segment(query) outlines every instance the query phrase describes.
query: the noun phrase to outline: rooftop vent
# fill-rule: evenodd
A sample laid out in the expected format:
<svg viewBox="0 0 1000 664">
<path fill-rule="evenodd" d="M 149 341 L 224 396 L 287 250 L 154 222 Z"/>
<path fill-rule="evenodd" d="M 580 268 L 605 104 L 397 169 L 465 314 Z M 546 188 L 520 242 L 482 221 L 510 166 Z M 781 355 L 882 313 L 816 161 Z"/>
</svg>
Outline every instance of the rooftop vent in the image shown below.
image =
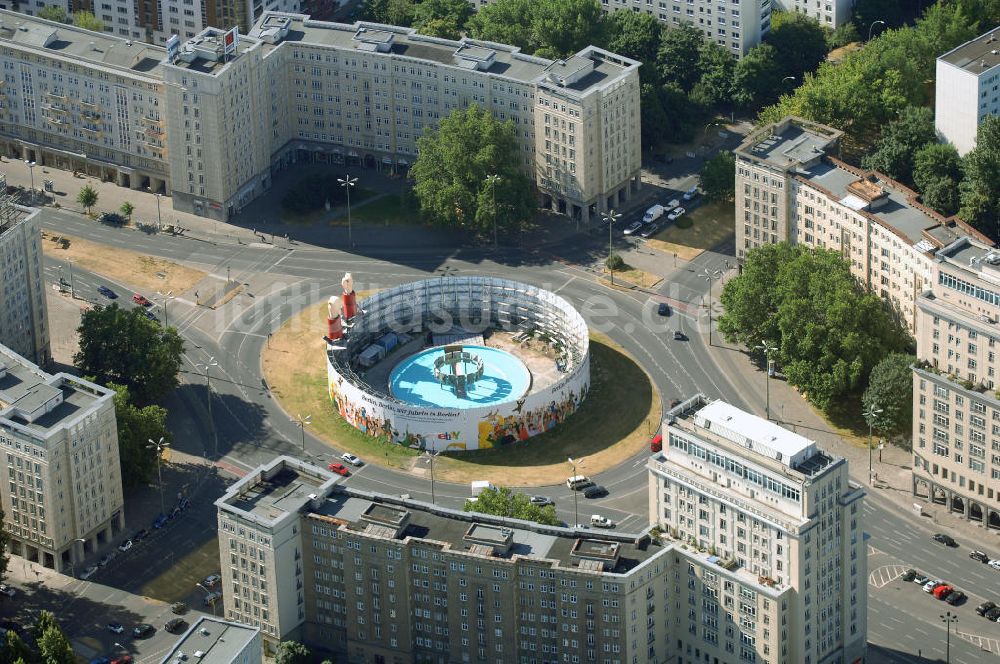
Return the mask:
<svg viewBox="0 0 1000 664">
<path fill-rule="evenodd" d="M 996 265 L 1000 265 L 1000 254 L 993 252 L 988 252 L 984 259 L 988 264 L 996 266 Z"/>
</svg>

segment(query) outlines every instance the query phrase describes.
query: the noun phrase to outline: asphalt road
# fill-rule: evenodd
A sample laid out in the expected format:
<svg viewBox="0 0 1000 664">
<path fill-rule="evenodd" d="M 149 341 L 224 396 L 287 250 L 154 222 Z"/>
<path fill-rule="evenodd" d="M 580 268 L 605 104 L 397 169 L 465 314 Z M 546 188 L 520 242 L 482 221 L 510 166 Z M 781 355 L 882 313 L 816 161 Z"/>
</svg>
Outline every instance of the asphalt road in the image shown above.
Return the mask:
<svg viewBox="0 0 1000 664">
<path fill-rule="evenodd" d="M 708 316 L 703 303 L 710 284 L 703 274 L 726 268 L 731 254 L 707 252 L 675 271 L 655 293 L 617 292 L 598 285 L 587 268 L 607 247 L 598 233 L 567 245 L 521 254 L 509 249 L 495 254 L 462 248 L 414 248 L 396 245 L 386 236 L 384 246 L 366 247 L 363 254 L 296 246 L 214 244 L 182 237 L 150 236 L 126 230 L 106 228 L 72 213 L 49 209 L 42 212 L 44 227 L 108 244 L 181 261 L 203 264 L 218 275 L 231 271 L 233 279 L 248 280 L 261 274 L 273 277 L 271 294 L 256 297 L 239 317 L 225 321 L 220 314 L 181 303 L 172 304 L 170 320 L 190 342 L 185 357 L 185 404 L 195 417 L 204 417 L 204 377 L 195 366 L 213 359 L 219 363 L 212 371 L 214 419 L 224 463 L 247 470 L 279 453 L 302 454 L 300 432 L 270 396 L 262 380 L 258 362 L 269 332 L 294 312 L 339 292 L 339 277 L 346 271 L 353 272 L 357 289 L 384 287 L 415 279 L 469 273 L 510 277 L 555 291 L 579 308 L 591 327 L 614 338 L 646 368 L 666 401 L 700 391 L 742 407 L 759 406 L 760 395 L 743 393 L 722 376 L 705 351 Z M 934 525 L 879 502 L 876 495 L 866 502 L 866 526 L 872 555 L 883 555 L 989 597 L 1000 601 L 1000 573 L 967 558 L 967 545 L 950 551 L 928 539 Z M 580 521 L 592 512 L 609 516 L 624 530 L 638 530 L 647 524 L 645 454 L 640 454 L 593 478 L 611 491 L 609 497 L 592 501 L 580 498 Z M 873 595 L 870 606 L 869 638 L 884 646 L 883 661 L 912 661 L 918 649 L 933 652 L 904 637 L 891 619 L 913 622 L 914 616 L 879 595 Z M 430 480 L 368 464 L 347 481 L 358 488 L 430 499 Z M 562 484 L 529 490 L 555 499 L 559 515 L 567 522 L 575 522 L 572 493 Z M 459 507 L 470 494 L 467 486 L 436 482 L 435 495 L 437 503 Z M 323 464 L 333 456 L 328 446 L 307 434 L 304 454 Z M 205 436 L 191 438 L 194 453 L 211 454 L 215 443 Z M 656 315 L 656 304 L 668 300 L 675 312 L 667 320 Z M 970 618 L 967 622 L 988 639 L 996 633 L 988 623 L 977 624 Z M 980 650 L 959 638 L 952 648 L 967 648 L 969 662 Z M 937 636 L 925 626 L 916 632 L 936 643 Z M 683 330 L 688 340 L 674 341 L 673 330 Z"/>
</svg>

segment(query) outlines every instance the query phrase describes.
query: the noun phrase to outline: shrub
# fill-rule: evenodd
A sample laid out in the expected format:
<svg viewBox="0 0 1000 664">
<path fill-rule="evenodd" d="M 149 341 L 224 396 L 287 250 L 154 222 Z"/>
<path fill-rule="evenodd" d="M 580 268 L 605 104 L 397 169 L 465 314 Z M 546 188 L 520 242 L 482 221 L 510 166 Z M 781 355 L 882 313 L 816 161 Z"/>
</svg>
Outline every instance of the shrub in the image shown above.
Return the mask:
<svg viewBox="0 0 1000 664">
<path fill-rule="evenodd" d="M 685 216 L 681 216 L 681 217 L 677 219 L 676 224 L 678 228 L 685 229 L 691 228 L 693 226 L 693 222 L 690 218 Z"/>
<path fill-rule="evenodd" d="M 623 258 L 618 254 L 612 254 L 605 262 L 607 268 L 611 270 L 622 270 L 627 267 Z"/>
</svg>

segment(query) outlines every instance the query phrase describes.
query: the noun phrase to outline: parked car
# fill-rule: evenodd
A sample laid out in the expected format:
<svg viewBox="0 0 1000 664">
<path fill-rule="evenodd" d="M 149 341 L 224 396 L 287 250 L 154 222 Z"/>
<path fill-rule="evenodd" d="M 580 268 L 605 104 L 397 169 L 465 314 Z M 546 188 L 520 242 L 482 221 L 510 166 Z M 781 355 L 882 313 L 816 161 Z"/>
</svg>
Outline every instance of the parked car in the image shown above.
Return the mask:
<svg viewBox="0 0 1000 664">
<path fill-rule="evenodd" d="M 104 555 L 100 560 L 98 564 L 102 567 L 107 566 L 110 562 L 116 558 L 118 552 L 111 550 Z"/>
<path fill-rule="evenodd" d="M 957 547 L 958 545 L 956 541 L 950 536 L 942 533 L 938 533 L 933 535 L 932 539 L 937 542 L 945 545 L 949 547 Z"/>
<path fill-rule="evenodd" d="M 646 225 L 639 233 L 640 237 L 645 239 L 650 237 L 657 233 L 661 230 L 660 224 L 656 222 Z"/>
<path fill-rule="evenodd" d="M 624 235 L 629 236 L 634 234 L 638 232 L 643 226 L 643 222 L 637 221 L 626 227 L 624 231 L 623 230 Z"/>
<path fill-rule="evenodd" d="M 178 508 L 182 511 L 186 510 L 190 505 L 190 501 L 186 496 L 180 500 L 178 504 Z"/>
<path fill-rule="evenodd" d="M 210 606 L 221 599 L 222 599 L 222 592 L 212 592 L 205 595 L 204 603 L 206 606 Z"/>
<path fill-rule="evenodd" d="M 165 622 L 164 628 L 167 632 L 174 633 L 178 633 L 184 630 L 187 626 L 187 622 L 181 618 L 175 618 Z"/>
<path fill-rule="evenodd" d="M 608 495 L 608 490 L 604 487 L 600 485 L 596 485 L 588 487 L 584 491 L 584 497 L 590 499 L 595 498 L 599 498 Z"/>
<path fill-rule="evenodd" d="M 103 656 L 99 656 L 89 660 L 89 664 L 111 664 L 111 659 L 107 657 Z"/>
<path fill-rule="evenodd" d="M 673 199 L 665 206 L 668 212 L 680 207 L 680 201 L 677 199 Z"/>
<path fill-rule="evenodd" d="M 146 310 L 143 312 L 146 318 L 150 320 L 155 322 L 159 322 L 158 318 L 153 312 L 149 310 Z"/>
<path fill-rule="evenodd" d="M 171 605 L 171 611 L 175 614 L 181 615 L 185 614 L 188 610 L 188 605 L 184 602 L 176 602 Z"/>
<path fill-rule="evenodd" d="M 126 218 L 121 214 L 114 212 L 104 212 L 99 216 L 98 221 L 102 223 L 117 226 L 123 226 L 126 222 Z"/>
<path fill-rule="evenodd" d="M 685 208 L 679 207 L 670 212 L 667 216 L 668 221 L 673 221 L 684 215 L 686 212 Z"/>
<path fill-rule="evenodd" d="M 349 464 L 357 467 L 363 465 L 363 461 L 358 457 L 352 454 L 348 453 L 341 454 L 341 460 Z"/>
<path fill-rule="evenodd" d="M 991 621 L 996 621 L 1000 616 L 1000 607 L 995 607 L 988 610 L 984 615 L 985 618 Z"/>
<path fill-rule="evenodd" d="M 976 613 L 981 616 L 985 616 L 990 610 L 996 608 L 997 606 L 995 602 L 988 600 L 982 603 L 976 607 Z"/>
<path fill-rule="evenodd" d="M 607 517 L 600 515 L 592 515 L 590 519 L 591 525 L 601 528 L 610 528 L 614 527 L 614 522 Z"/>
<path fill-rule="evenodd" d="M 344 465 L 338 462 L 331 462 L 328 466 L 328 470 L 333 472 L 342 476 L 347 476 L 351 473 Z"/>
<path fill-rule="evenodd" d="M 133 660 L 132 655 L 124 654 L 112 660 L 110 664 L 132 664 Z"/>
<path fill-rule="evenodd" d="M 181 513 L 181 509 L 178 507 L 174 507 L 171 511 L 167 516 L 167 520 L 172 520 L 178 517 Z"/>
<path fill-rule="evenodd" d="M 221 581 L 221 576 L 217 574 L 212 574 L 203 579 L 202 585 L 208 588 L 212 588 Z"/>
<path fill-rule="evenodd" d="M 926 575 L 918 573 L 916 577 L 913 580 L 913 582 L 921 586 L 927 583 L 931 579 Z"/>
<path fill-rule="evenodd" d="M 106 286 L 98 286 L 98 292 L 102 295 L 109 299 L 117 299 L 117 294 L 111 289 Z"/>
<path fill-rule="evenodd" d="M 144 296 L 136 292 L 132 297 L 132 301 L 142 306 L 147 307 L 152 306 L 152 302 L 150 301 Z"/>
<path fill-rule="evenodd" d="M 942 580 L 938 579 L 939 580 L 931 580 L 925 583 L 923 587 L 924 592 L 928 593 L 932 593 L 936 587 L 944 585 L 946 583 Z"/>
<path fill-rule="evenodd" d="M 944 599 L 947 603 L 954 606 L 959 604 L 963 602 L 967 599 L 967 595 L 963 592 L 959 590 L 954 590 L 947 594 Z"/>
<path fill-rule="evenodd" d="M 970 552 L 969 557 L 974 560 L 984 563 L 988 563 L 990 560 L 989 556 L 983 552 L 978 550 L 974 550 Z"/>
<path fill-rule="evenodd" d="M 140 623 L 133 628 L 132 632 L 133 638 L 147 638 L 155 633 L 155 628 L 151 624 L 145 623 Z"/>
<path fill-rule="evenodd" d="M 995 569 L 1000 570 L 1000 559 L 993 559 L 988 562 L 989 566 Z"/>
<path fill-rule="evenodd" d="M 95 565 L 87 567 L 84 571 L 80 573 L 79 578 L 82 580 L 87 580 L 92 576 L 98 571 L 99 567 Z"/>
<path fill-rule="evenodd" d="M 933 589 L 932 594 L 935 599 L 943 600 L 951 593 L 955 590 L 954 587 L 948 584 L 943 584 Z"/>
<path fill-rule="evenodd" d="M 657 434 L 651 439 L 650 446 L 650 453 L 656 453 L 662 451 L 662 434 Z"/>
<path fill-rule="evenodd" d="M 133 541 L 137 543 L 149 535 L 149 531 L 143 528 L 136 532 L 132 538 Z"/>
<path fill-rule="evenodd" d="M 0 584 L 0 594 L 9 598 L 14 598 L 16 595 L 16 590 L 13 588 L 5 584 Z"/>
<path fill-rule="evenodd" d="M 916 578 L 917 574 L 916 570 L 912 569 L 909 569 L 901 576 L 901 580 L 905 582 L 912 582 Z"/>
<path fill-rule="evenodd" d="M 118 547 L 119 551 L 126 552 L 131 549 L 135 545 L 131 539 L 127 539 L 120 543 Z"/>
<path fill-rule="evenodd" d="M 668 303 L 664 302 L 660 302 L 658 306 L 657 313 L 661 316 L 671 316 L 671 309 Z"/>
<path fill-rule="evenodd" d="M 168 519 L 165 514 L 159 514 L 151 526 L 155 529 L 160 529 L 166 524 Z"/>
<path fill-rule="evenodd" d="M 111 622 L 107 624 L 107 630 L 112 633 L 117 634 L 121 634 L 125 631 L 124 627 L 121 623 L 115 622 Z"/>
<path fill-rule="evenodd" d="M 674 340 L 678 340 L 683 341 L 687 339 L 686 335 L 680 331 L 678 330 L 673 332 L 673 336 Z"/>
<path fill-rule="evenodd" d="M 529 497 L 530 503 L 541 506 L 546 506 L 555 504 L 553 500 L 545 496 L 536 496 L 538 495 Z"/>
<path fill-rule="evenodd" d="M 696 199 L 700 194 L 696 186 L 692 187 L 684 193 L 682 197 L 684 201 L 690 201 Z"/>
</svg>

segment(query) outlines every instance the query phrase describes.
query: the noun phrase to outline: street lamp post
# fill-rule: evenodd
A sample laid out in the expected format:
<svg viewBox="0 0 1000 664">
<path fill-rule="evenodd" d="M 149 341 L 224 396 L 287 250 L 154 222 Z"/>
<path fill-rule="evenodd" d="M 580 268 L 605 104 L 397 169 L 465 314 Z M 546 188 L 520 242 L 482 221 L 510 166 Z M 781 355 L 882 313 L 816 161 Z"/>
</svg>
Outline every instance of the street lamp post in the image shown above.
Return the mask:
<svg viewBox="0 0 1000 664">
<path fill-rule="evenodd" d="M 69 268 L 70 281 L 71 293 L 71 299 L 75 299 L 75 292 L 73 274 L 73 268 L 72 270 L 73 263 L 72 259 L 67 259 L 67 261 Z"/>
<path fill-rule="evenodd" d="M 146 445 L 147 449 L 155 449 L 156 451 L 158 483 L 159 489 L 161 508 L 161 514 L 165 514 L 165 506 L 161 470 L 161 460 L 162 452 L 169 447 L 169 443 L 165 443 L 163 437 L 160 437 L 158 441 L 153 441 L 152 439 L 148 439 L 149 445 Z"/>
<path fill-rule="evenodd" d="M 946 625 L 946 664 L 950 664 L 950 635 L 951 625 L 958 622 L 958 616 L 952 614 L 949 610 L 946 613 L 940 616 L 941 621 Z"/>
<path fill-rule="evenodd" d="M 612 209 L 602 214 L 604 221 L 608 224 L 609 230 L 609 252 L 607 265 L 610 273 L 611 283 L 612 287 L 614 284 L 614 273 L 612 260 L 613 254 L 613 230 L 615 222 L 622 217 L 622 213 L 617 213 Z"/>
<path fill-rule="evenodd" d="M 347 195 L 348 222 L 349 240 L 350 247 L 354 247 L 352 229 L 350 193 L 351 189 L 356 185 L 358 178 L 353 178 L 346 174 L 344 178 L 337 178 L 340 185 L 346 189 Z"/>
<path fill-rule="evenodd" d="M 427 455 L 429 459 L 430 463 L 431 491 L 432 505 L 436 504 L 435 501 L 435 491 L 434 468 L 434 460 L 438 453 L 438 452 L 431 450 L 427 450 Z"/>
<path fill-rule="evenodd" d="M 786 81 L 795 81 L 797 77 L 793 76 L 786 76 L 782 79 L 782 83 L 784 83 Z"/>
<path fill-rule="evenodd" d="M 578 491 L 573 487 L 574 505 L 574 528 L 579 524 L 578 501 Z M 584 464 L 582 459 L 575 460 L 571 457 L 569 457 L 567 462 L 571 465 L 572 471 L 572 477 L 577 477 L 577 466 Z"/>
<path fill-rule="evenodd" d="M 34 189 L 33 170 L 36 165 L 36 162 L 28 160 L 23 160 L 29 170 L 31 186 L 30 193 L 30 199 L 32 203 L 34 200 Z"/>
<path fill-rule="evenodd" d="M 157 230 L 159 233 L 162 229 L 161 216 L 160 204 L 160 200 L 164 194 L 160 193 L 155 193 L 157 208 L 157 222 L 158 220 Z"/>
<path fill-rule="evenodd" d="M 206 381 L 208 413 L 213 436 L 214 450 L 214 455 L 218 457 L 218 437 L 212 413 L 212 394 L 210 380 L 210 368 L 218 366 L 218 363 L 212 355 L 207 362 L 202 364 L 197 364 L 196 367 L 203 368 Z"/>
<path fill-rule="evenodd" d="M 755 348 L 764 352 L 765 358 L 765 369 L 766 403 L 765 413 L 768 420 L 770 420 L 769 401 L 769 383 L 771 363 L 770 353 L 778 350 L 777 346 L 772 346 L 769 342 L 765 341 L 763 343 Z"/>
<path fill-rule="evenodd" d="M 872 31 L 873 27 L 877 24 L 881 24 L 886 27 L 887 23 L 883 20 L 874 20 L 870 25 L 868 33 L 868 40 L 870 43 L 872 36 Z"/>
<path fill-rule="evenodd" d="M 206 593 L 206 598 L 212 597 L 212 593 L 200 582 L 195 585 Z M 210 602 L 213 609 L 213 617 L 217 616 L 217 612 L 216 607 L 218 600 L 216 599 Z"/>
<path fill-rule="evenodd" d="M 175 296 L 172 295 L 172 291 L 169 291 L 165 294 L 161 292 L 157 291 L 157 295 L 159 295 L 162 299 L 162 305 L 164 317 L 164 322 L 163 324 L 164 328 L 168 327 L 168 305 L 169 301 L 175 299 Z"/>
<path fill-rule="evenodd" d="M 305 453 L 305 426 L 311 424 L 311 415 L 306 415 L 304 418 L 302 415 L 298 415 L 290 420 L 301 429 L 301 442 L 303 454 Z"/>
<path fill-rule="evenodd" d="M 709 316 L 709 345 L 713 346 L 712 333 L 713 322 L 712 315 L 712 285 L 714 281 L 720 279 L 722 275 L 721 270 L 715 270 L 710 272 L 706 266 L 700 276 L 708 282 L 709 288 L 707 308 Z"/>
<path fill-rule="evenodd" d="M 873 436 L 872 431 L 874 418 L 883 412 L 883 410 L 876 407 L 875 404 L 872 404 L 862 413 L 868 422 L 869 426 L 868 457 L 869 457 L 869 476 L 868 478 L 870 486 L 872 482 L 872 444 Z"/>
<path fill-rule="evenodd" d="M 501 179 L 500 175 L 494 174 L 486 175 L 485 182 L 491 186 L 491 188 L 493 211 L 493 220 L 494 250 L 498 249 L 497 213 L 496 200 L 496 185 Z"/>
</svg>

